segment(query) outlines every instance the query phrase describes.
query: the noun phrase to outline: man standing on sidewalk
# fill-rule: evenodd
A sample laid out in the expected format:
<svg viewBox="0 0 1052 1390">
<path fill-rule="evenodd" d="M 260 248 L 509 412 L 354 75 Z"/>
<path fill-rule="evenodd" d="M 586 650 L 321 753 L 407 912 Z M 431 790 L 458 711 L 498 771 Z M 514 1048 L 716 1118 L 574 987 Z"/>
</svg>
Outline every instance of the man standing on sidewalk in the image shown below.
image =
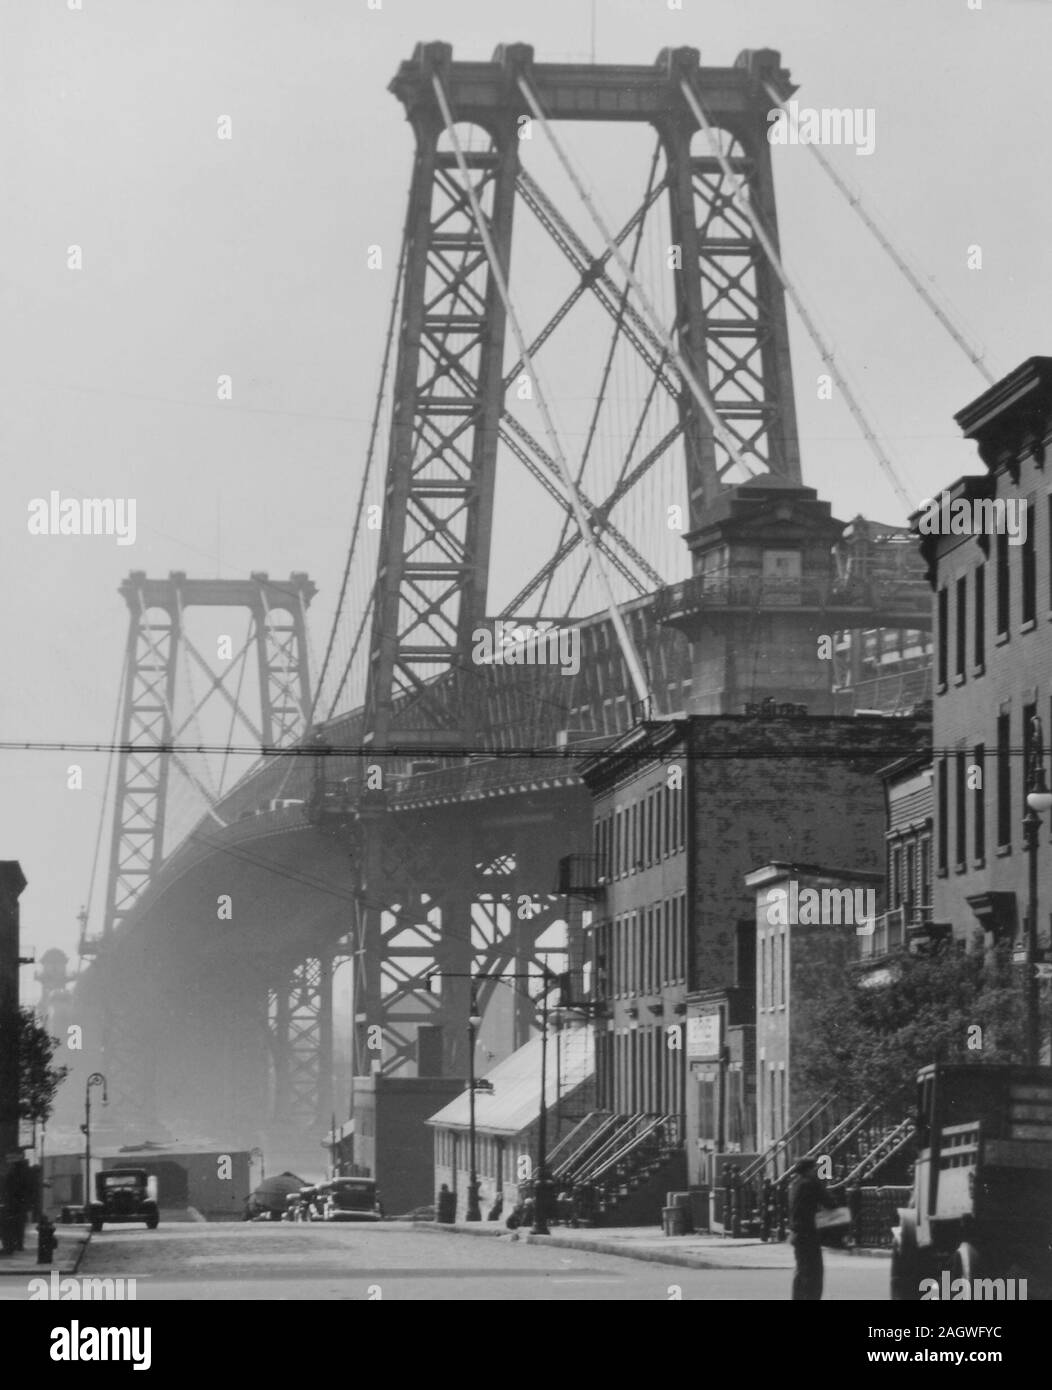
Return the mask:
<svg viewBox="0 0 1052 1390">
<path fill-rule="evenodd" d="M 792 1301 L 819 1301 L 822 1296 L 824 1277 L 823 1259 L 819 1233 L 816 1227 L 815 1218 L 819 1207 L 830 1209 L 837 1205 L 822 1181 L 818 1178 L 815 1159 L 803 1158 L 795 1166 L 789 1201 L 790 1213 L 790 1227 L 796 1265 L 792 1289 Z"/>
</svg>

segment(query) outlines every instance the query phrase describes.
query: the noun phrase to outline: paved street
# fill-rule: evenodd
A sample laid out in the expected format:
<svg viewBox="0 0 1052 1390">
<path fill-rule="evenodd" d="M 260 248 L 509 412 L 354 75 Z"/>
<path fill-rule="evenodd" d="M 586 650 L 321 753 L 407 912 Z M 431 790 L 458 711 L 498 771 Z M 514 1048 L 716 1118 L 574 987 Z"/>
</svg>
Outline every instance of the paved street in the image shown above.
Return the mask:
<svg viewBox="0 0 1052 1390">
<path fill-rule="evenodd" d="M 669 1300 L 677 1286 L 683 1299 L 742 1300 L 786 1300 L 792 1273 L 783 1268 L 697 1270 L 585 1251 L 523 1243 L 507 1235 L 485 1238 L 392 1222 L 382 1226 L 233 1223 L 173 1225 L 151 1233 L 140 1227 L 110 1228 L 93 1237 L 79 1271 L 82 1276 L 137 1278 L 137 1299 L 212 1300 L 283 1299 L 390 1300 Z M 883 1301 L 887 1295 L 887 1264 L 882 1260 L 833 1255 L 827 1259 L 827 1298 Z M 26 1286 L 15 1279 L 0 1280 L 0 1301 L 27 1297 Z"/>
</svg>

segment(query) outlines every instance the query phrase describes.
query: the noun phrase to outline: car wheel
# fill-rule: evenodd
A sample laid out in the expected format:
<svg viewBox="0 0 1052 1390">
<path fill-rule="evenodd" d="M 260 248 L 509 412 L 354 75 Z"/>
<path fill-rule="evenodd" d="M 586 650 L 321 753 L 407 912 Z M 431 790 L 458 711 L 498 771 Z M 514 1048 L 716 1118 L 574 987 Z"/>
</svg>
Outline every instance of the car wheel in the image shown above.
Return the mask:
<svg viewBox="0 0 1052 1390">
<path fill-rule="evenodd" d="M 94 1232 L 102 1232 L 104 1224 L 102 1220 L 97 1218 L 92 1218 L 91 1223 L 91 1230 Z"/>
</svg>

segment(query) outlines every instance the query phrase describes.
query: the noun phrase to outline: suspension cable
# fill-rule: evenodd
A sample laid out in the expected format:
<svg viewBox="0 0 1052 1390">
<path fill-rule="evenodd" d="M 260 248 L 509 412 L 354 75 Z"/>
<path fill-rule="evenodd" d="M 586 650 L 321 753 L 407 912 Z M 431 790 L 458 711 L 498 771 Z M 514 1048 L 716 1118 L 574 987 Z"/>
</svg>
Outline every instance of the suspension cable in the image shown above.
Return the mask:
<svg viewBox="0 0 1052 1390">
<path fill-rule="evenodd" d="M 978 352 L 934 297 L 919 275 L 915 272 L 863 204 L 860 194 L 847 183 L 815 143 L 808 141 L 806 146 L 825 172 L 927 306 L 988 383 L 994 385 L 996 378 L 985 365 L 984 354 Z M 771 84 L 764 82 L 764 87 L 771 99 L 787 115 L 792 129 L 796 130 L 796 118 Z"/>
<path fill-rule="evenodd" d="M 593 560 L 607 599 L 607 610 L 615 629 L 639 701 L 649 710 L 651 706 L 651 696 L 647 680 L 637 652 L 616 600 L 609 576 L 592 533 L 577 489 L 557 435 L 542 386 L 510 297 L 505 277 L 455 130 L 451 111 L 440 78 L 433 73 L 432 83 L 470 204 L 476 225 L 483 241 L 492 276 L 497 288 L 521 358 L 530 377 L 536 387 L 537 401 L 552 452 L 584 543 Z"/>
<path fill-rule="evenodd" d="M 371 423 L 363 477 L 359 493 L 337 605 L 329 635 L 321 670 L 318 676 L 309 712 L 308 728 L 312 728 L 339 628 L 363 513 L 367 487 L 370 478 L 381 415 L 399 301 L 401 294 L 407 247 L 409 220 L 408 211 L 402 237 L 400 255 L 391 302 L 381 366 L 380 379 Z"/>
<path fill-rule="evenodd" d="M 609 382 L 629 300 L 629 286 L 626 282 L 621 291 L 613 332 L 601 374 L 597 395 L 582 453 L 576 480 L 577 485 L 581 483 L 591 452 L 601 411 L 605 402 Z M 660 147 L 658 142 L 653 153 L 644 194 L 643 207 L 648 209 L 650 195 L 654 184 L 658 166 Z M 631 256 L 631 266 L 634 271 L 638 261 L 646 220 L 645 212 L 636 226 Z M 555 571 L 554 566 L 549 572 L 538 600 L 538 612 L 542 612 L 547 601 Z M 566 538 L 570 518 L 565 512 L 555 552 L 559 552 Z M 567 616 L 571 611 L 587 570 L 587 563 L 579 579 L 573 596 L 567 606 Z"/>
<path fill-rule="evenodd" d="M 788 276 L 764 224 L 751 203 L 745 181 L 732 168 L 714 134 L 713 128 L 689 81 L 682 79 L 681 90 L 700 127 L 704 130 L 725 178 L 735 191 L 735 201 L 750 223 L 771 266 L 796 310 L 823 362 L 829 369 L 859 427 L 907 511 L 912 511 L 913 503 L 890 460 L 882 448 L 857 399 L 838 366 L 832 349 L 825 341 Z"/>
<path fill-rule="evenodd" d="M 117 755 L 117 734 L 124 698 L 125 683 L 128 667 L 129 653 L 126 645 L 122 666 L 117 698 L 115 705 L 114 717 L 106 772 L 87 895 L 84 909 L 86 916 L 90 915 L 97 873 L 102 838 L 104 831 L 110 786 Z"/>
<path fill-rule="evenodd" d="M 618 246 L 613 240 L 606 224 L 557 139 L 529 83 L 520 75 L 518 86 L 546 135 L 563 168 L 590 214 L 608 249 L 614 257 L 622 273 L 635 292 L 651 323 L 652 328 L 672 358 L 696 401 L 709 421 L 716 439 L 721 443 L 735 465 L 754 476 L 757 472 L 744 458 L 735 439 L 719 415 L 713 398 L 673 339 L 665 330 L 658 312 Z"/>
</svg>

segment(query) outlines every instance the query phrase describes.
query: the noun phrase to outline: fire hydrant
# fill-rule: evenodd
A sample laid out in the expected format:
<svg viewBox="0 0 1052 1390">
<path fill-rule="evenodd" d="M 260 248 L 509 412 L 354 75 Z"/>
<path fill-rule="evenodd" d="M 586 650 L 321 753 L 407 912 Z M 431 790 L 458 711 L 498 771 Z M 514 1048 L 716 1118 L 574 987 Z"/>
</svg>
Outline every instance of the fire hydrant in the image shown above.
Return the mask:
<svg viewBox="0 0 1052 1390">
<path fill-rule="evenodd" d="M 38 1234 L 36 1259 L 38 1264 L 51 1264 L 58 1240 L 55 1226 L 46 1215 L 42 1215 L 37 1227 Z"/>
</svg>

